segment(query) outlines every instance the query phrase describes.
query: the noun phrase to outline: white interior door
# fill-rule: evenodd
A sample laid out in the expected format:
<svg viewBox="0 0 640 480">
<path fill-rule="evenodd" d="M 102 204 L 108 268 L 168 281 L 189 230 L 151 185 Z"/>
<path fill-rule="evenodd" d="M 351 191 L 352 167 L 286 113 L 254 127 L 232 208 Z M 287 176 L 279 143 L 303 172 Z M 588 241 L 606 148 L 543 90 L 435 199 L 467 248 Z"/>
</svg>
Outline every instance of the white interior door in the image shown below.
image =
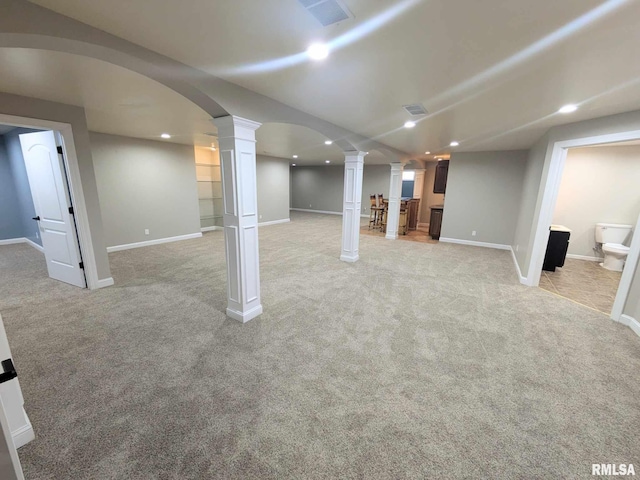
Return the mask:
<svg viewBox="0 0 640 480">
<path fill-rule="evenodd" d="M 10 433 L 6 416 L 4 410 L 2 399 L 0 399 L 0 477 L 4 480 L 24 480 L 23 473 L 16 448 Z"/>
<path fill-rule="evenodd" d="M 53 131 L 47 131 L 19 135 L 36 214 L 34 221 L 38 221 L 48 270 L 49 277 L 84 288 L 86 284 L 84 272 L 81 267 L 81 258 L 74 219 L 70 211 L 71 204 L 62 155 L 58 153 L 55 135 Z"/>
<path fill-rule="evenodd" d="M 13 367 L 11 354 L 5 332 L 2 317 L 0 317 L 0 358 L 3 362 L 0 368 L 0 479 L 23 479 L 22 472 L 17 452 L 18 442 L 24 441 L 24 423 L 28 424 L 30 436 L 29 440 L 33 439 L 33 431 L 24 411 L 21 389 Z"/>
</svg>

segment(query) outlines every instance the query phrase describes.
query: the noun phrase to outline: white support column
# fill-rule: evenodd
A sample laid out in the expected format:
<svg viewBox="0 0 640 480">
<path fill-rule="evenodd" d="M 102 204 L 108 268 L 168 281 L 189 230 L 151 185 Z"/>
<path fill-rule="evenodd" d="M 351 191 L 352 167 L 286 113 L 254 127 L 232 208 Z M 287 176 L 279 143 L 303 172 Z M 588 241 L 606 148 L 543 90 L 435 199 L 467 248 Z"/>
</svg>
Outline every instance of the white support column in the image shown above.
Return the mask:
<svg viewBox="0 0 640 480">
<path fill-rule="evenodd" d="M 397 239 L 398 231 L 400 209 L 402 186 L 403 163 L 391 163 L 390 185 L 386 229 L 386 236 L 385 238 L 393 240 Z"/>
<path fill-rule="evenodd" d="M 353 152 L 345 152 L 345 167 L 343 209 L 342 248 L 340 260 L 347 262 L 356 262 L 359 258 L 359 244 L 360 222 L 362 192 L 363 174 L 363 165 L 365 152 L 355 151 Z"/>
<path fill-rule="evenodd" d="M 223 206 L 225 246 L 227 265 L 227 281 L 228 301 L 226 313 L 230 317 L 244 323 L 254 318 L 262 313 L 260 293 L 256 179 L 256 158 L 255 131 L 262 124 L 234 116 L 227 116 L 212 120 L 218 129 L 223 193 Z"/>
</svg>

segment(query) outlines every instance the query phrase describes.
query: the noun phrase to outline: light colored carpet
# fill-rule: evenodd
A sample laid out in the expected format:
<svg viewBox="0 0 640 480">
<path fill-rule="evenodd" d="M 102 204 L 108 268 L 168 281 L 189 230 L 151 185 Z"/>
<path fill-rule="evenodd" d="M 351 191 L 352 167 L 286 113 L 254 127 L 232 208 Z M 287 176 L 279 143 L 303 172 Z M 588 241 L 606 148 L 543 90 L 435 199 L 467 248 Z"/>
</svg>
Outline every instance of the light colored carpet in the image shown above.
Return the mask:
<svg viewBox="0 0 640 480">
<path fill-rule="evenodd" d="M 41 256 L 27 245 L 0 246 L 0 304 L 37 440 L 19 450 L 27 479 L 348 478 L 590 478 L 591 463 L 640 463 L 640 339 L 628 328 L 608 320 L 606 316 L 545 291 L 519 286 L 509 252 L 446 244 L 395 242 L 372 236 L 361 236 L 361 260 L 355 264 L 339 262 L 341 218 L 292 212 L 293 223 L 260 228 L 263 316 L 244 325 L 225 317 L 225 273 L 222 232 L 211 232 L 205 238 L 109 254 L 116 286 L 91 293 L 47 279 Z"/>
</svg>

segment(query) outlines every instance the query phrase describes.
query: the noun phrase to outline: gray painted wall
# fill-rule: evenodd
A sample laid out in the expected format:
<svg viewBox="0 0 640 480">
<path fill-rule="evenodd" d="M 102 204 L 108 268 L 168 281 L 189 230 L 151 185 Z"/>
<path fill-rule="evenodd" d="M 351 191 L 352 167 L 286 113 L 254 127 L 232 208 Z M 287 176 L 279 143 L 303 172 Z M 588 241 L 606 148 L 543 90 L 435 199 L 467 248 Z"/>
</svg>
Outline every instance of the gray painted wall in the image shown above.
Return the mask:
<svg viewBox="0 0 640 480">
<path fill-rule="evenodd" d="M 84 196 L 89 219 L 89 230 L 94 248 L 98 279 L 106 279 L 111 277 L 107 253 L 104 242 L 102 222 L 92 157 L 84 109 L 80 107 L 15 95 L 0 93 L 0 113 L 11 115 L 66 123 L 72 126 L 75 148 Z"/>
<path fill-rule="evenodd" d="M 423 187 L 422 200 L 420 207 L 420 213 L 419 222 L 427 224 L 430 222 L 430 217 L 431 211 L 429 207 L 436 205 L 444 204 L 444 195 L 433 193 L 433 190 L 435 178 L 435 174 L 437 162 L 427 162 L 425 166 L 425 175 Z"/>
<path fill-rule="evenodd" d="M 0 240 L 19 238 L 24 237 L 23 225 L 21 218 L 21 211 L 10 162 L 8 156 L 6 149 L 4 136 L 0 136 Z"/>
<path fill-rule="evenodd" d="M 259 220 L 260 223 L 289 219 L 290 197 L 289 160 L 261 155 L 257 155 L 256 161 L 257 179 L 257 196 Z"/>
<path fill-rule="evenodd" d="M 595 224 L 599 222 L 636 225 L 640 211 L 640 146 L 607 146 L 603 147 L 578 148 L 569 150 L 566 161 L 552 223 L 564 225 L 572 230 L 568 254 L 593 257 L 602 257 L 602 252 L 596 249 Z M 630 235 L 626 243 L 631 240 Z"/>
<path fill-rule="evenodd" d="M 17 128 L 4 135 L 7 155 L 10 165 L 18 210 L 18 215 L 19 227 L 16 223 L 16 228 L 20 228 L 21 234 L 19 237 L 24 237 L 42 246 L 37 223 L 32 220 L 36 214 L 20 142 L 19 135 L 25 133 L 37 132 L 37 130 L 22 128 Z"/>
<path fill-rule="evenodd" d="M 343 205 L 344 166 L 298 166 L 291 168 L 291 208 L 297 208 L 342 213 Z M 369 215 L 370 195 L 382 193 L 387 198 L 389 193 L 390 173 L 390 167 L 386 165 L 364 165 L 363 174 L 362 214 Z"/>
<path fill-rule="evenodd" d="M 460 153 L 453 154 L 450 160 L 441 237 L 507 245 L 512 243 L 518 217 L 518 209 L 526 163 L 527 152 L 522 150 L 513 151 Z M 475 229 L 476 236 L 471 235 Z"/>
<path fill-rule="evenodd" d="M 197 193 L 194 152 L 193 147 L 165 142 L 138 139 L 90 132 L 90 140 L 105 233 L 105 246 L 114 246 L 196 233 L 200 232 L 199 206 Z M 150 234 L 145 236 L 144 230 L 149 228 Z"/>
</svg>

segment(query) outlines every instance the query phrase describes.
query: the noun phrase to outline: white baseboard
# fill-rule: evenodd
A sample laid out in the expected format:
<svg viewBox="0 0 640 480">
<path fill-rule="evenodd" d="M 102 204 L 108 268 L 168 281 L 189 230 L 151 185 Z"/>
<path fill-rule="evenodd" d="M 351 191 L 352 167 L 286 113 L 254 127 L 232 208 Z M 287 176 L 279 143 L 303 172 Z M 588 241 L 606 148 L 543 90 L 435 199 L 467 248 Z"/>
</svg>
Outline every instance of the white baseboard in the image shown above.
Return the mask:
<svg viewBox="0 0 640 480">
<path fill-rule="evenodd" d="M 290 222 L 290 218 L 285 218 L 287 219 L 282 219 L 271 221 L 270 221 L 259 223 L 258 224 L 259 227 L 272 225 L 279 224 L 288 223 Z"/>
<path fill-rule="evenodd" d="M 14 244 L 25 243 L 26 239 L 22 237 L 18 238 L 16 238 L 10 239 L 0 240 L 0 245 L 9 245 Z"/>
<path fill-rule="evenodd" d="M 619 322 L 621 323 L 628 326 L 633 331 L 639 336 L 640 336 L 640 324 L 637 320 L 630 316 L 623 314 L 621 314 Z"/>
<path fill-rule="evenodd" d="M 198 238 L 202 237 L 202 232 L 172 237 L 163 238 L 159 239 L 133 243 L 129 244 L 119 245 L 107 247 L 107 252 L 110 253 L 125 250 L 144 247 L 179 241 Z"/>
<path fill-rule="evenodd" d="M 34 242 L 28 238 L 25 238 L 25 243 L 29 244 L 31 246 L 42 253 L 44 253 L 44 248 L 40 245 Z"/>
<path fill-rule="evenodd" d="M 426 227 L 428 228 L 430 224 L 428 223 L 424 223 L 418 222 L 417 225 L 419 227 Z"/>
<path fill-rule="evenodd" d="M 440 237 L 439 241 L 445 243 L 450 243 L 470 246 L 474 246 L 486 248 L 490 248 L 502 250 L 509 250 L 512 248 L 508 245 L 498 244 L 483 242 L 474 241 L 441 237 Z"/>
<path fill-rule="evenodd" d="M 10 239 L 0 240 L 0 245 L 7 245 L 25 243 L 31 246 L 37 250 L 43 253 L 44 253 L 44 250 L 42 246 L 25 237 L 19 237 L 21 238 L 16 238 Z"/>
<path fill-rule="evenodd" d="M 338 215 L 342 216 L 342 212 L 325 211 L 317 210 L 306 209 L 294 208 L 290 208 L 290 210 L 311 213 L 327 214 L 334 215 Z"/>
<path fill-rule="evenodd" d="M 97 289 L 108 287 L 114 285 L 114 279 L 111 277 L 110 277 L 103 279 L 99 279 L 96 286 Z"/>
<path fill-rule="evenodd" d="M 32 426 L 25 412 L 25 416 L 27 423 L 19 428 L 11 432 L 16 449 L 25 445 L 35 439 L 35 434 Z"/>
<path fill-rule="evenodd" d="M 604 259 L 601 257 L 588 256 L 571 254 L 567 254 L 565 258 L 573 259 L 589 261 L 602 262 Z"/>
<path fill-rule="evenodd" d="M 201 232 L 218 231 L 223 231 L 224 229 L 224 227 L 220 226 L 211 226 L 209 227 L 205 227 L 201 228 Z"/>
<path fill-rule="evenodd" d="M 512 247 L 509 247 L 510 250 L 512 255 L 512 258 L 514 262 L 519 279 L 520 283 L 528 286 L 526 277 L 523 276 L 515 254 L 515 252 Z"/>
</svg>

